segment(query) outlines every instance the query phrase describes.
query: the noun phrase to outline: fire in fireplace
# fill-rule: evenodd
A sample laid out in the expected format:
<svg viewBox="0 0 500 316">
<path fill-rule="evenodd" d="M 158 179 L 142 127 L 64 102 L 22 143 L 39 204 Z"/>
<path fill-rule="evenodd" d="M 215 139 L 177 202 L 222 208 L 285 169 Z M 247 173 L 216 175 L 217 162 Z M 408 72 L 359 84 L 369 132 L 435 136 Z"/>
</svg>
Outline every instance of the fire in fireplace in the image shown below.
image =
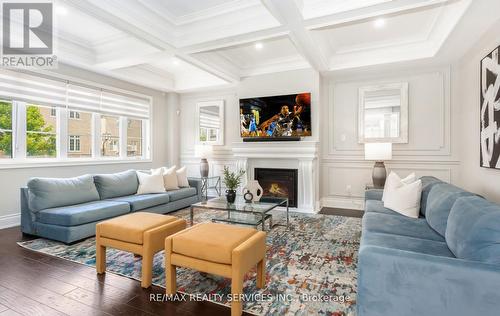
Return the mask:
<svg viewBox="0 0 500 316">
<path fill-rule="evenodd" d="M 263 196 L 280 197 L 288 197 L 290 207 L 297 207 L 297 190 L 298 186 L 297 181 L 298 181 L 297 177 L 298 173 L 297 169 L 264 168 L 254 168 L 254 177 L 259 183 L 263 189 Z"/>
</svg>

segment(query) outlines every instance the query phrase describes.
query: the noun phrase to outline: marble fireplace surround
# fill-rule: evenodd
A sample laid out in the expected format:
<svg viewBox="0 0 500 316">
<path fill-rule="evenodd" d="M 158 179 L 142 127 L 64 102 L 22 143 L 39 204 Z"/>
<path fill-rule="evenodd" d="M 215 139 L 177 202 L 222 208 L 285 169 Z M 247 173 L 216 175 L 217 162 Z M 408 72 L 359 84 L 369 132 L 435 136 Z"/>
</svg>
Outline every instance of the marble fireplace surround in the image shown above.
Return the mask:
<svg viewBox="0 0 500 316">
<path fill-rule="evenodd" d="M 319 207 L 319 196 L 318 157 L 319 147 L 318 142 L 310 141 L 286 141 L 284 142 L 238 142 L 232 143 L 232 152 L 238 169 L 243 169 L 247 171 L 248 179 L 254 179 L 254 168 L 273 168 L 298 169 L 298 185 L 297 208 L 293 208 L 294 211 L 309 213 L 317 212 Z"/>
</svg>

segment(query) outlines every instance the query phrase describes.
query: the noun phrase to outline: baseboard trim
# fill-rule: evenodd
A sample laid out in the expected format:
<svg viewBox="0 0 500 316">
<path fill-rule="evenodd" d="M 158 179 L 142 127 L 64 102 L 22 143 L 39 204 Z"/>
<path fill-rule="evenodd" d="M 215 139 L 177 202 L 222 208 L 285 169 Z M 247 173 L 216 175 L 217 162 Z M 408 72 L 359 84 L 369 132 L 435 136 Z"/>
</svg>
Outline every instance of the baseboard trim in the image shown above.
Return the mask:
<svg viewBox="0 0 500 316">
<path fill-rule="evenodd" d="M 20 226 L 20 222 L 21 216 L 20 214 L 9 214 L 11 215 L 0 216 L 0 229 L 8 228 L 18 226 Z"/>
<path fill-rule="evenodd" d="M 349 209 L 364 210 L 364 199 L 360 198 L 335 197 L 326 197 L 321 199 L 321 207 L 327 207 L 338 208 Z"/>
</svg>

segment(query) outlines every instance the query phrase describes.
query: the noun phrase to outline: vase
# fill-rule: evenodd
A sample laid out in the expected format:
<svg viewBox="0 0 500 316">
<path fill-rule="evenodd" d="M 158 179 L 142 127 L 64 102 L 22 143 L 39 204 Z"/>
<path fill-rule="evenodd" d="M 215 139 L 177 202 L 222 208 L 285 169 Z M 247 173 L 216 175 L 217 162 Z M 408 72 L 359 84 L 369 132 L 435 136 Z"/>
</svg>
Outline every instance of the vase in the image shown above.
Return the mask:
<svg viewBox="0 0 500 316">
<path fill-rule="evenodd" d="M 202 158 L 200 162 L 200 173 L 201 177 L 208 177 L 209 171 L 209 166 L 208 162 L 206 158 Z"/>
<path fill-rule="evenodd" d="M 236 196 L 236 191 L 234 190 L 226 190 L 226 196 L 227 202 L 231 204 L 235 202 Z"/>
<path fill-rule="evenodd" d="M 254 202 L 258 202 L 261 198 L 263 194 L 263 188 L 262 188 L 257 180 L 249 180 L 248 182 L 242 190 L 243 194 L 247 192 L 248 190 L 251 194 L 252 192 L 253 197 L 252 201 Z"/>
</svg>

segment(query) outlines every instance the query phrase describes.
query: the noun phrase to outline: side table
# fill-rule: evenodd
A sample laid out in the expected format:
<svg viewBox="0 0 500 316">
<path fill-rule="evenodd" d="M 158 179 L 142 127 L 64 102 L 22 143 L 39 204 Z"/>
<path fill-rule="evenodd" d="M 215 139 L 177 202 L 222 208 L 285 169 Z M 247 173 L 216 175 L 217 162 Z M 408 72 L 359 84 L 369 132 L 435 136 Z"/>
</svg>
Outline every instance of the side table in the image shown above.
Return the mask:
<svg viewBox="0 0 500 316">
<path fill-rule="evenodd" d="M 222 193 L 221 184 L 221 180 L 220 176 L 210 176 L 208 177 L 192 177 L 195 179 L 200 180 L 202 185 L 201 184 L 202 197 L 207 198 L 208 198 L 208 190 L 211 189 L 215 189 L 216 192 L 220 197 Z"/>
</svg>

